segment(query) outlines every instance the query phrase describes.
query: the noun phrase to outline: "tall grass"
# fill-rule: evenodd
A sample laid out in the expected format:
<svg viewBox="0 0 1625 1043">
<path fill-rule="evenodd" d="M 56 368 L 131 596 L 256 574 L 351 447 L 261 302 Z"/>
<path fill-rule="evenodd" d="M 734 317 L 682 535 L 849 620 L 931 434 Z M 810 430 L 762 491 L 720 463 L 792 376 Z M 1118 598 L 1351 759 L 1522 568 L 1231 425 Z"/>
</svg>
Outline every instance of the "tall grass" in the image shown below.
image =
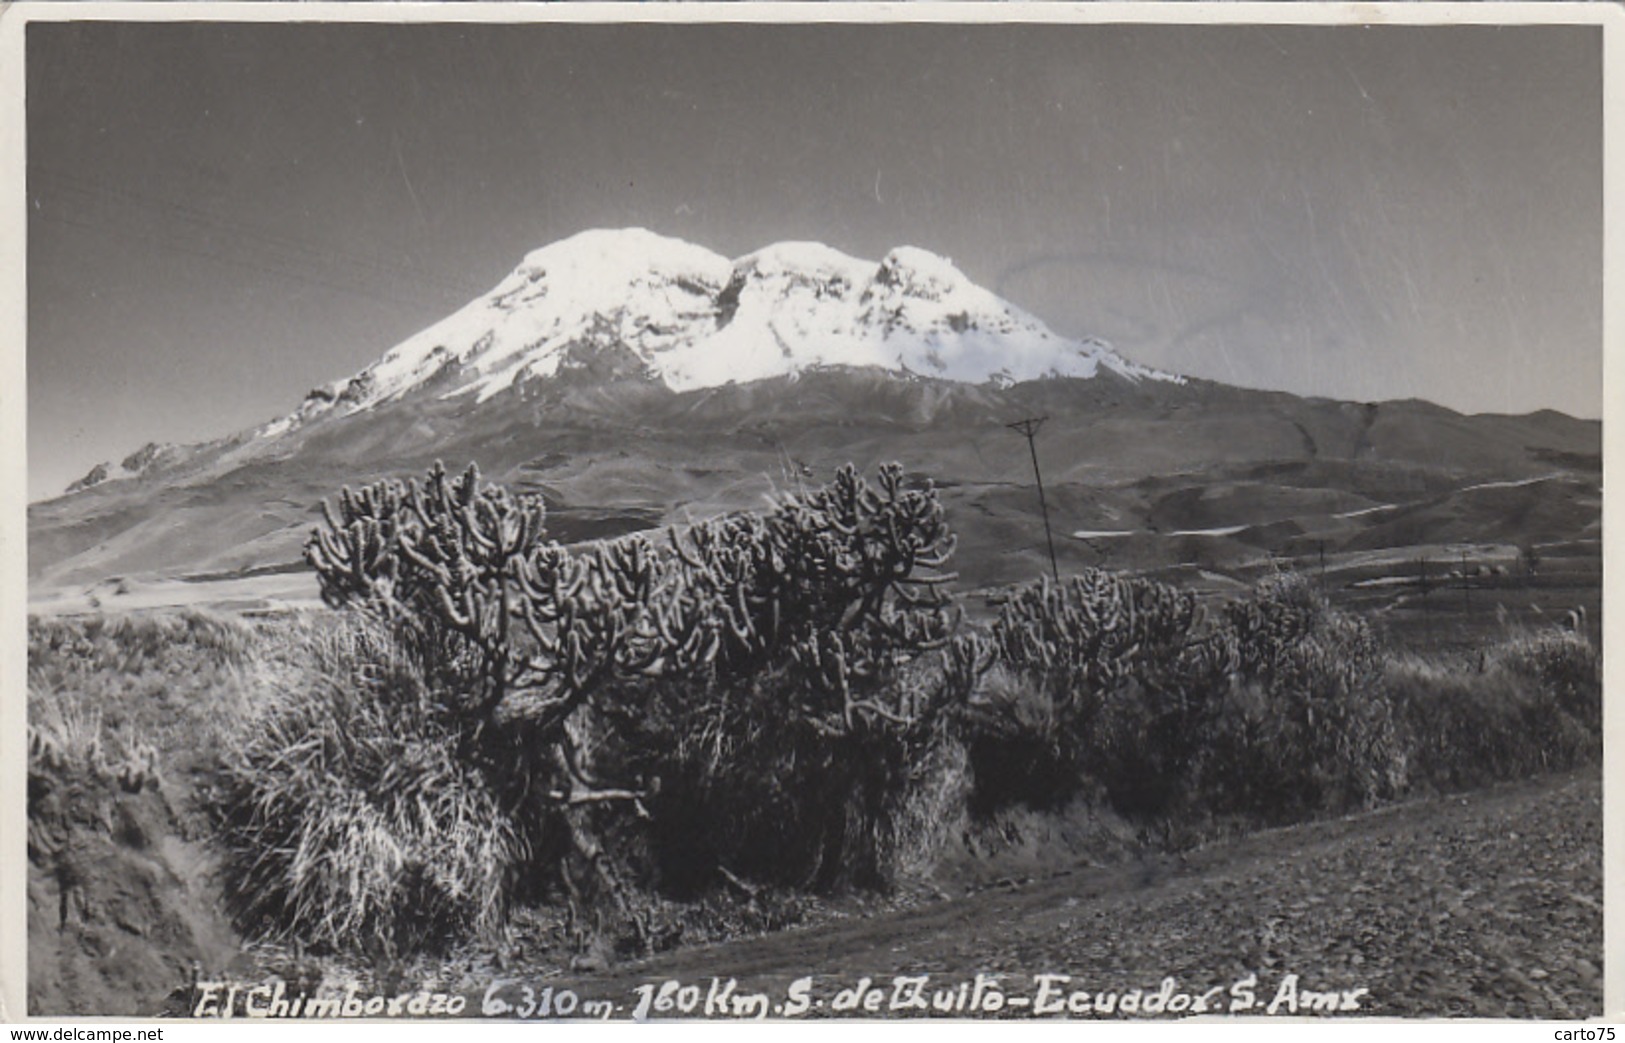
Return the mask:
<svg viewBox="0 0 1625 1043">
<path fill-rule="evenodd" d="M 164 785 L 167 779 L 181 782 L 209 769 L 209 762 L 232 729 L 240 691 L 239 674 L 258 638 L 252 629 L 234 621 L 199 612 L 28 620 L 28 757 L 31 838 L 43 838 L 45 823 L 65 810 L 60 799 L 77 793 L 85 815 L 122 793 L 159 789 L 166 800 L 188 790 Z M 208 831 L 208 819 L 189 799 L 172 802 L 167 810 L 182 835 L 194 838 Z"/>
<path fill-rule="evenodd" d="M 285 645 L 269 655 L 253 689 L 257 705 L 227 753 L 219 836 L 226 855 L 227 896 L 239 922 L 257 934 L 294 936 L 309 944 L 337 949 L 401 951 L 496 927 L 511 895 L 514 877 L 525 858 L 525 844 L 502 800 L 474 760 L 438 693 L 426 682 L 424 665 L 406 652 L 386 626 L 362 617 L 344 617 L 289 631 Z"/>
<path fill-rule="evenodd" d="M 55 876 L 73 875 L 78 869 L 64 860 L 71 850 L 73 831 L 83 828 L 105 833 L 114 829 L 114 803 L 123 795 L 133 795 L 160 787 L 160 752 L 144 731 L 128 724 L 111 728 L 101 707 L 71 691 L 60 690 L 35 677 L 29 684 L 27 699 L 27 846 L 30 863 Z"/>
<path fill-rule="evenodd" d="M 131 743 L 150 742 L 169 762 L 194 761 L 219 747 L 241 709 L 241 673 L 261 645 L 260 632 L 245 623 L 197 611 L 58 619 L 29 619 L 30 724 L 49 722 L 52 714 L 96 713 L 107 736 Z"/>
<path fill-rule="evenodd" d="M 135 793 L 159 781 L 159 753 L 150 741 L 138 736 L 108 731 L 101 710 L 53 698 L 38 689 L 29 689 L 28 756 L 31 795 L 37 795 L 41 788 L 59 784 L 117 785 L 126 792 Z"/>
<path fill-rule="evenodd" d="M 1583 635 L 1551 629 L 1544 632 L 1520 631 L 1478 654 L 1457 656 L 1448 661 L 1430 661 L 1413 655 L 1393 658 L 1386 666 L 1385 679 L 1410 756 L 1410 773 L 1417 786 L 1435 790 L 1455 790 L 1573 767 L 1601 757 L 1601 692 L 1600 656 Z"/>
</svg>

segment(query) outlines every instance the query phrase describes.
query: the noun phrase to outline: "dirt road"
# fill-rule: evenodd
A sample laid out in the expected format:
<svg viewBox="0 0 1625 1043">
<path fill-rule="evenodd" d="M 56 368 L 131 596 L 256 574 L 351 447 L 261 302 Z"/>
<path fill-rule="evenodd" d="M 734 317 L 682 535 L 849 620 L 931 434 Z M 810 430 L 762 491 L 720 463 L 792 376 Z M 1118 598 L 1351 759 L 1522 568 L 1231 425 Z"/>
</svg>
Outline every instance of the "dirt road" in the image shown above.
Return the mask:
<svg viewBox="0 0 1625 1043">
<path fill-rule="evenodd" d="M 571 984 L 582 996 L 659 997 L 638 985 L 674 980 L 712 998 L 711 979 L 738 978 L 737 997 L 760 989 L 780 1011 L 807 1001 L 811 1017 L 836 1011 L 838 997 L 875 1017 L 918 1012 L 934 998 L 963 1010 L 981 985 L 981 1011 L 999 991 L 1002 1016 L 1031 1016 L 1039 1006 L 1060 1016 L 1143 1017 L 1148 997 L 1164 994 L 1157 1008 L 1236 1010 L 1254 1014 L 1309 1013 L 1312 1005 L 1373 1015 L 1568 1018 L 1600 1015 L 1602 1008 L 1602 824 L 1600 771 L 1592 770 L 1465 795 L 1419 801 L 1351 818 L 1272 831 L 1153 864 L 1084 870 L 913 909 L 674 953 Z M 929 982 L 896 990 L 895 977 L 921 975 Z M 810 976 L 796 999 L 789 983 Z M 866 976 L 874 989 L 851 991 Z"/>
</svg>

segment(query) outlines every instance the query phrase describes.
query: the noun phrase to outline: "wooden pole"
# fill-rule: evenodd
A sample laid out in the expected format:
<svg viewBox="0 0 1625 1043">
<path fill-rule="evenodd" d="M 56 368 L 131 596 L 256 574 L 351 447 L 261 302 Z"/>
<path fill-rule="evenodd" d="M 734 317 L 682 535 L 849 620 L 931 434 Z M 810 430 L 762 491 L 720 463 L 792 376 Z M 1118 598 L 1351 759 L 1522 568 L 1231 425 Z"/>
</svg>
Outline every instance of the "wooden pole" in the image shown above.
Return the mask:
<svg viewBox="0 0 1625 1043">
<path fill-rule="evenodd" d="M 1026 418 L 1006 425 L 1027 438 L 1038 491 L 1049 556 L 1055 581 L 1059 582 L 1058 566 L 1047 509 L 1047 504 L 1035 447 L 1035 435 L 1048 417 Z"/>
</svg>

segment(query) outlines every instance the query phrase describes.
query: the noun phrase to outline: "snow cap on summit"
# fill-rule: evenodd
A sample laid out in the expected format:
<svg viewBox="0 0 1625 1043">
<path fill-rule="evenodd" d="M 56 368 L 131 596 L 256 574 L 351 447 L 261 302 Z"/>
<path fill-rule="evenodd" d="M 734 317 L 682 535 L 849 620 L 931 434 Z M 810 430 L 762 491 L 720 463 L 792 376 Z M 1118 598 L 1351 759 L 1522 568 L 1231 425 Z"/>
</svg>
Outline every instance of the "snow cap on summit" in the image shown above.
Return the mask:
<svg viewBox="0 0 1625 1043">
<path fill-rule="evenodd" d="M 707 249 L 676 238 L 665 237 L 641 227 L 620 229 L 590 229 L 527 253 L 511 277 L 533 278 L 539 273 L 552 278 L 566 278 L 572 275 L 592 276 L 605 282 L 633 281 L 653 275 L 674 275 L 708 271 L 725 279 L 732 266 L 727 259 Z"/>
<path fill-rule="evenodd" d="M 733 262 L 734 271 L 753 271 L 764 275 L 813 273 L 864 276 L 873 269 L 873 264 L 850 256 L 823 243 L 807 241 L 785 241 L 770 245 L 745 255 Z"/>
<path fill-rule="evenodd" d="M 1015 382 L 1051 376 L 1092 377 L 1102 365 L 1129 378 L 1176 379 L 1127 361 L 1097 340 L 1075 341 L 1055 335 L 1042 322 L 972 282 L 946 259 L 918 247 L 897 247 L 880 262 L 859 260 L 818 242 L 780 242 L 731 261 L 705 248 L 641 228 L 588 230 L 533 251 L 494 290 L 395 347 L 372 366 L 313 395 L 297 413 L 271 425 L 278 434 L 328 410 L 357 411 L 431 387 L 440 398 L 472 394 L 479 402 L 524 382 L 550 378 L 592 352 L 613 349 L 642 364 L 644 374 L 678 391 L 791 375 L 819 366 L 876 367 L 904 376 L 921 375 L 962 382 Z"/>
</svg>

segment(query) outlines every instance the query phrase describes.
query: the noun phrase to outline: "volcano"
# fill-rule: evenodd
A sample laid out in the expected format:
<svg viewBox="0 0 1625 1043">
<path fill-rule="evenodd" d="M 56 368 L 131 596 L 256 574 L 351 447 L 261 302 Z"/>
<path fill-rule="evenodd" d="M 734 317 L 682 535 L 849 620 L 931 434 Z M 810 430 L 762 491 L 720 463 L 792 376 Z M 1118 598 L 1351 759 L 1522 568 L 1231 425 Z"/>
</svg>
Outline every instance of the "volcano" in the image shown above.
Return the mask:
<svg viewBox="0 0 1625 1043">
<path fill-rule="evenodd" d="M 1453 539 L 1587 541 L 1600 526 L 1600 424 L 1546 412 L 1519 417 L 1462 415 L 1426 402 L 1347 403 L 1191 380 L 1131 361 L 1098 339 L 1071 339 L 970 280 L 947 259 L 908 245 L 868 262 L 815 242 L 776 243 L 732 261 L 705 248 L 640 229 L 591 230 L 533 251 L 491 291 L 389 350 L 362 371 L 316 387 L 288 413 L 215 441 L 186 446 L 149 445 L 93 470 L 64 496 L 29 507 L 30 596 L 38 604 L 111 585 L 226 582 L 281 575 L 284 591 L 316 589 L 299 556 L 322 499 L 341 487 L 419 472 L 438 458 L 454 469 L 475 460 L 487 477 L 546 499 L 552 536 L 569 543 L 751 507 L 826 479 L 836 466 L 896 460 L 938 484 L 960 536 L 961 575 L 974 584 L 1036 575 L 1044 548 L 1026 443 L 1006 427 L 1024 417 L 1049 417 L 1037 445 L 1056 529 L 1063 563 L 1161 567 L 1198 562 L 1217 568 L 1313 547 L 1367 551 L 1434 538 L 1404 518 L 1431 518 Z M 1495 498 L 1470 490 L 1500 482 Z M 1494 501 L 1499 523 L 1475 505 Z"/>
</svg>

